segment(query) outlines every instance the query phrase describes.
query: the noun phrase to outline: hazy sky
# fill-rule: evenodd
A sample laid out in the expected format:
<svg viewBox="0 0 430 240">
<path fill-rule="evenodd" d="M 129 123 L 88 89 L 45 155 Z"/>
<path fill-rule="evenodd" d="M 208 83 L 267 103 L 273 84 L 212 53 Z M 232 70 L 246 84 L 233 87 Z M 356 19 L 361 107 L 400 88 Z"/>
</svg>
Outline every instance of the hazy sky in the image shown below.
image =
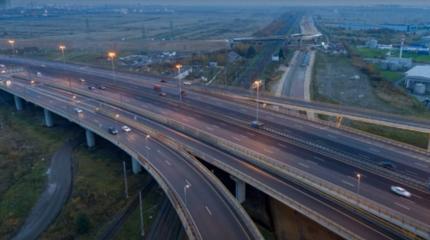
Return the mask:
<svg viewBox="0 0 430 240">
<path fill-rule="evenodd" d="M 180 5 L 184 4 L 189 5 L 218 5 L 222 4 L 245 5 L 265 5 L 269 4 L 274 5 L 357 5 L 380 4 L 390 4 L 413 5 L 421 5 L 430 6 L 430 0 L 354 0 L 75 0 L 71 1 L 67 0 L 9 0 L 15 5 L 26 4 L 32 2 L 36 4 L 78 4 L 91 5 L 100 3 L 103 4 L 139 3 L 146 4 L 165 4 Z"/>
</svg>

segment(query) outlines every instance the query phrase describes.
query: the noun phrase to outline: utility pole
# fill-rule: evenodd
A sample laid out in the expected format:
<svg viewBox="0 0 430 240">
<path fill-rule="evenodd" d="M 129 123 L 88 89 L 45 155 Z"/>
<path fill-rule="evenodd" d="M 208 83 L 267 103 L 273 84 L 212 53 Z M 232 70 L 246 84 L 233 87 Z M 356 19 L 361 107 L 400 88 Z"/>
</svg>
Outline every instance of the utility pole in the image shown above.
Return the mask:
<svg viewBox="0 0 430 240">
<path fill-rule="evenodd" d="M 143 238 L 145 234 L 144 229 L 144 225 L 143 210 L 142 195 L 142 191 L 140 191 L 139 194 L 139 198 L 140 214 L 140 225 L 141 235 Z"/>
<path fill-rule="evenodd" d="M 126 163 L 127 162 L 123 161 L 123 172 L 124 178 L 125 194 L 126 198 L 128 198 L 129 197 L 128 192 L 128 187 L 127 176 L 126 167 Z"/>
</svg>

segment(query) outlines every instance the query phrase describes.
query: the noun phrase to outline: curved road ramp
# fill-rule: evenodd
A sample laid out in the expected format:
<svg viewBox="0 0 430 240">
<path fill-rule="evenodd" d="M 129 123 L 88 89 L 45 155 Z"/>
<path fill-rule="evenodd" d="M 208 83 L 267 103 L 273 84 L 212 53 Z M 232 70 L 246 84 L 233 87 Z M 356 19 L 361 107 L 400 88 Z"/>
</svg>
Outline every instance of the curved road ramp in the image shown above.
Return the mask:
<svg viewBox="0 0 430 240">
<path fill-rule="evenodd" d="M 72 151 L 77 142 L 78 141 L 67 141 L 53 156 L 51 159 L 51 164 L 48 170 L 48 181 L 46 187 L 24 224 L 12 240 L 30 240 L 37 239 L 41 233 L 45 231 L 61 211 L 70 194 L 72 186 Z"/>
</svg>

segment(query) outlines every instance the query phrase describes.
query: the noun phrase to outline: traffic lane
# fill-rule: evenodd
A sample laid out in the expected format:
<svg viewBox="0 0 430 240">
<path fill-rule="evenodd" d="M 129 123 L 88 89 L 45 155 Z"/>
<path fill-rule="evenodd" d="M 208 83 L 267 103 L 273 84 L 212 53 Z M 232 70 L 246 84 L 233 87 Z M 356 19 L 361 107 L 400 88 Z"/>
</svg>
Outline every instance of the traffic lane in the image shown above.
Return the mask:
<svg viewBox="0 0 430 240">
<path fill-rule="evenodd" d="M 309 172 L 309 167 L 307 163 L 302 163 L 301 164 L 300 160 L 296 160 L 289 164 L 295 164 L 295 166 L 301 169 L 306 168 L 303 170 L 308 170 Z M 401 209 L 402 210 L 406 210 L 408 211 L 412 208 L 408 206 L 404 207 L 406 205 L 402 204 L 398 204 L 396 207 Z M 338 182 L 338 178 L 333 178 L 333 174 L 326 174 L 326 177 L 330 179 L 332 181 Z M 189 121 L 193 119 L 185 116 L 180 116 L 181 121 L 189 122 Z M 354 168 L 347 176 L 347 177 L 352 176 L 354 176 L 358 171 Z M 341 184 L 339 184 L 345 188 L 347 186 L 344 186 L 347 181 L 344 177 L 343 180 Z M 266 148 L 266 152 L 270 153 L 274 153 L 273 149 L 271 150 Z M 332 168 L 337 170 L 337 172 L 339 168 L 339 164 L 338 166 L 332 166 Z M 386 184 L 384 186 L 385 189 L 389 189 L 390 185 Z M 167 114 L 174 117 L 174 113 L 169 113 Z M 207 126 L 202 126 L 209 130 L 212 130 Z M 145 106 L 147 107 L 151 105 L 152 104 L 147 103 Z M 254 145 L 252 149 L 258 148 L 259 147 Z M 379 200 L 385 203 L 385 199 L 381 199 Z M 296 157 L 294 156 L 290 156 L 290 158 L 294 159 Z M 361 190 L 363 195 L 366 191 L 362 190 Z M 293 151 L 289 148 L 289 152 Z M 297 155 L 301 153 L 297 152 L 296 152 Z M 299 162 L 300 162 L 300 163 L 296 164 L 294 163 Z M 415 196 L 418 193 L 414 193 Z M 199 114 L 195 114 L 194 116 L 198 115 Z M 231 139 L 234 140 L 238 140 L 236 139 Z M 156 109 L 154 110 L 158 110 L 160 109 Z M 231 133 L 232 129 L 230 129 Z M 228 133 L 225 135 L 229 135 Z M 296 151 L 298 150 L 300 149 L 296 149 Z M 320 175 L 323 173 L 319 173 Z M 365 185 L 361 187 L 365 187 Z M 368 175 L 370 174 L 365 173 Z M 373 197 L 373 194 L 369 194 L 372 195 Z M 166 114 L 165 111 L 164 114 Z M 157 112 L 160 113 L 162 112 Z"/>
<path fill-rule="evenodd" d="M 242 136 L 245 131 L 239 132 L 227 125 L 218 126 L 216 130 L 213 128 L 211 133 L 215 133 L 223 138 L 235 142 L 239 141 L 233 137 L 241 136 L 250 139 L 247 141 L 240 141 L 241 145 L 245 145 L 251 149 L 258 149 L 263 153 L 285 163 L 316 175 L 333 183 L 343 188 L 349 189 L 340 179 L 344 180 L 362 171 L 330 159 L 324 160 L 323 164 L 319 163 L 319 159 L 324 157 L 322 156 L 317 159 L 313 158 L 314 153 L 293 146 L 289 146 L 288 151 L 278 149 L 271 139 L 258 137 L 258 141 L 253 141 L 257 138 L 253 132 L 252 139 L 247 136 Z M 392 202 L 394 195 L 389 192 L 390 185 L 398 185 L 388 180 L 372 174 L 364 172 L 363 175 L 366 175 L 377 188 L 372 187 L 369 191 L 361 190 L 360 194 L 368 198 L 376 201 L 383 205 L 387 206 L 387 202 Z M 426 221 L 430 220 L 429 218 L 428 203 L 430 201 L 425 199 L 428 194 L 412 191 L 415 196 L 421 197 L 420 201 L 408 203 L 407 209 L 399 205 L 389 207 L 407 215 L 411 215 L 415 218 Z M 176 112 L 170 112 L 165 109 L 161 113 L 158 106 L 154 106 L 151 111 L 161 114 L 165 114 L 172 118 L 194 127 L 211 131 L 207 125 L 208 121 L 202 122 L 195 119 L 200 114 L 193 114 L 193 117 Z M 216 126 L 219 121 L 213 121 L 211 126 Z M 330 167 L 324 166 L 319 166 L 331 162 Z M 306 162 L 313 162 L 312 169 Z M 367 184 L 360 188 L 371 188 Z M 378 195 L 373 194 L 380 187 Z M 420 207 L 410 206 L 416 204 L 422 205 Z M 288 154 L 294 150 L 295 155 Z M 285 150 L 287 143 L 282 146 Z M 303 152 L 307 153 L 304 156 Z M 305 160 L 310 159 L 311 161 Z"/>
<path fill-rule="evenodd" d="M 220 236 L 229 239 L 243 239 L 246 234 L 244 228 L 237 222 L 239 221 L 226 204 L 225 200 L 220 197 L 214 188 L 201 174 L 196 172 L 188 163 L 175 153 L 154 141 L 146 139 L 146 134 L 138 134 L 136 130 L 133 134 L 123 134 L 117 135 L 117 141 L 125 143 L 149 159 L 156 159 L 159 161 L 151 161 L 167 180 L 169 184 L 173 187 L 177 195 L 181 197 L 182 201 L 185 201 L 185 195 L 180 191 L 189 182 L 192 189 L 187 194 L 188 206 L 194 206 L 189 210 L 192 215 L 195 222 L 200 230 L 204 228 L 205 232 L 201 232 L 204 239 L 214 239 L 214 236 Z M 115 126 L 119 128 L 121 126 L 120 122 L 114 121 L 107 119 L 91 112 L 86 109 L 84 113 L 79 115 L 79 121 L 86 121 L 95 123 L 97 127 L 103 127 L 107 132 L 107 126 Z M 61 102 L 55 101 L 44 100 L 44 104 L 60 109 L 65 106 Z M 174 165 L 173 167 L 160 160 L 160 157 L 169 157 L 169 161 Z M 223 224 L 219 227 L 224 230 L 220 233 L 219 229 L 214 227 L 214 221 Z M 163 156 L 158 155 L 159 151 L 150 151 L 150 148 L 164 151 Z M 45 95 L 34 94 L 40 99 L 46 98 Z M 208 212 L 212 209 L 217 212 Z"/>
<path fill-rule="evenodd" d="M 424 182 L 428 181 L 430 176 L 430 163 L 425 162 L 412 156 L 391 151 L 391 149 L 384 148 L 374 144 L 370 144 L 353 138 L 345 133 L 343 134 L 338 131 L 333 131 L 328 127 L 321 128 L 312 124 L 302 124 L 303 120 L 286 117 L 281 117 L 270 115 L 261 114 L 260 117 L 265 125 L 282 133 L 294 136 L 302 139 L 306 139 L 318 144 L 351 156 L 370 163 L 377 164 L 384 162 L 395 162 L 398 171 L 410 177 L 421 179 Z M 203 103 L 198 105 L 204 109 L 214 111 L 218 114 L 239 119 L 248 123 L 255 119 L 255 109 L 243 108 L 239 106 L 229 106 L 235 104 L 230 102 L 224 102 L 220 104 L 213 104 L 209 107 Z M 283 124 L 286 120 L 289 124 Z M 208 102 L 212 102 L 211 98 Z"/>
<path fill-rule="evenodd" d="M 342 152 L 345 154 L 351 154 L 355 157 L 368 162 L 375 164 L 387 161 L 390 162 L 394 160 L 399 163 L 398 171 L 410 177 L 419 178 L 423 181 L 428 181 L 430 175 L 430 168 L 428 164 L 414 158 L 410 158 L 409 156 L 401 156 L 397 153 L 393 154 L 385 149 L 379 149 L 375 146 L 368 146 L 362 142 L 356 141 L 350 138 L 346 138 L 341 135 L 327 135 L 327 133 L 320 128 L 314 128 L 310 129 L 314 133 L 319 133 L 319 136 L 330 136 L 333 138 L 344 138 L 340 140 L 344 143 L 352 142 L 350 145 L 358 146 L 356 145 L 358 144 L 362 145 L 362 149 L 367 149 L 372 150 L 375 152 L 384 153 L 384 155 L 391 155 L 392 158 L 387 158 L 383 157 L 351 147 L 345 144 L 328 140 L 330 139 L 316 137 L 315 134 L 311 134 L 298 130 L 301 129 L 308 129 L 304 125 L 297 123 L 296 124 L 295 128 L 287 127 L 287 131 L 294 131 L 297 135 L 299 137 L 311 139 L 316 142 L 321 142 L 327 146 L 331 147 L 335 146 L 337 150 Z M 253 110 L 242 108 L 244 111 L 240 112 L 231 110 L 227 112 L 225 108 L 218 112 L 222 114 L 228 114 L 231 116 L 238 115 L 238 116 L 242 115 L 241 118 L 247 118 L 248 122 L 252 120 L 249 115 L 245 117 L 245 113 L 254 112 Z M 281 122 L 286 119 L 277 119 L 278 121 L 273 121 L 265 119 L 265 122 L 273 124 L 276 128 L 281 129 L 286 126 L 277 124 L 276 122 Z M 413 163 L 411 165 L 403 164 L 403 162 Z M 220 104 L 214 107 L 219 107 L 220 105 L 225 106 L 224 104 Z M 262 119 L 264 119 L 265 115 L 262 115 Z M 146 87 L 144 90 L 149 91 Z M 421 171 L 429 169 L 429 171 Z M 122 93 L 126 94 L 128 93 L 124 92 Z M 100 84 L 100 79 L 98 81 Z"/>
<path fill-rule="evenodd" d="M 307 131 L 309 135 L 306 137 L 312 136 L 313 133 L 326 140 L 330 144 L 334 143 L 341 146 L 345 143 L 352 148 L 358 144 L 365 149 L 370 148 L 373 153 L 367 152 L 372 155 L 381 155 L 386 156 L 388 152 L 390 158 L 396 158 L 397 156 L 399 162 L 406 162 L 410 163 L 412 161 L 416 162 L 420 168 L 421 163 L 430 166 L 430 164 L 418 159 L 406 150 L 403 150 L 404 154 L 397 152 L 399 151 L 394 152 L 390 147 L 387 151 L 387 146 L 379 146 L 374 144 L 370 144 L 356 139 L 346 133 L 341 132 L 335 129 L 329 128 L 326 126 L 321 127 L 313 123 L 304 124 L 303 119 L 299 119 L 286 115 L 282 115 L 267 111 L 266 112 L 262 106 L 260 117 L 266 125 L 270 125 L 274 124 L 277 128 L 281 129 L 294 130 L 300 132 Z M 208 105 L 212 106 L 210 111 L 216 111 L 220 114 L 223 113 L 232 117 L 236 117 L 247 121 L 251 121 L 255 119 L 255 109 L 248 106 L 208 96 L 194 96 L 190 94 L 185 100 L 188 104 L 204 107 Z M 329 139 L 327 136 L 327 132 L 333 135 L 333 139 Z M 192 98 L 193 101 L 187 101 Z M 293 126 L 290 121 L 294 122 Z M 287 120 L 288 124 L 285 123 Z"/>
</svg>

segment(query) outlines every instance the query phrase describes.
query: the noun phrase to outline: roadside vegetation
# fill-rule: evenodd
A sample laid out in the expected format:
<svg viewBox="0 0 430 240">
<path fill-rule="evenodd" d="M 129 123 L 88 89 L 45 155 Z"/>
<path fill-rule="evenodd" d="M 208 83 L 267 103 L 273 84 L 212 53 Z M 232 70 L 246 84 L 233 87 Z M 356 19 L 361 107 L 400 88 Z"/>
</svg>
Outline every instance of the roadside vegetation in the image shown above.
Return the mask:
<svg viewBox="0 0 430 240">
<path fill-rule="evenodd" d="M 143 196 L 143 207 L 144 229 L 146 234 L 150 231 L 151 225 L 158 213 L 162 204 L 164 198 L 166 197 L 164 193 L 160 188 L 156 188 L 151 191 L 147 194 Z M 120 230 L 115 238 L 117 240 L 134 240 L 141 239 L 140 230 L 140 210 L 138 206 L 133 212 L 129 218 L 124 224 Z"/>
<path fill-rule="evenodd" d="M 1 133 L 0 138 L 0 235 L 3 238 L 10 238 L 19 228 L 29 213 L 39 197 L 45 186 L 47 168 L 48 168 L 52 154 L 69 138 L 71 138 L 75 133 L 71 130 L 66 131 L 63 124 L 49 130 L 42 126 L 42 116 L 39 110 L 27 104 L 24 112 L 16 112 L 12 105 L 2 102 L 0 106 L 0 129 Z M 1 94 L 1 100 L 5 99 L 5 95 Z M 7 95 L 7 99 L 11 102 Z"/>
<path fill-rule="evenodd" d="M 401 73 L 380 71 L 378 68 L 365 62 L 360 55 L 352 51 L 350 57 L 344 56 L 333 56 L 324 53 L 318 52 L 311 87 L 311 96 L 314 101 L 318 101 L 351 106 L 360 107 L 366 109 L 402 115 L 406 117 L 429 119 L 430 113 L 424 106 L 412 97 L 407 94 L 405 90 L 394 84 L 395 81 L 402 77 Z M 373 125 L 365 123 L 353 121 L 344 121 L 344 125 L 360 130 L 423 148 L 427 148 L 427 138 L 426 134 Z M 320 116 L 324 119 L 330 119 L 324 116 Z"/>
<path fill-rule="evenodd" d="M 93 239 L 103 230 L 103 226 L 109 222 L 115 214 L 123 208 L 131 198 L 125 199 L 124 187 L 122 161 L 130 161 L 129 156 L 109 143 L 99 139 L 97 147 L 93 150 L 88 150 L 84 144 L 78 147 L 74 153 L 75 167 L 75 172 L 74 185 L 71 197 L 56 220 L 43 235 L 41 239 Z M 140 186 L 142 186 L 146 180 L 145 175 L 132 175 L 128 170 L 128 183 L 130 196 L 136 193 Z"/>
</svg>

